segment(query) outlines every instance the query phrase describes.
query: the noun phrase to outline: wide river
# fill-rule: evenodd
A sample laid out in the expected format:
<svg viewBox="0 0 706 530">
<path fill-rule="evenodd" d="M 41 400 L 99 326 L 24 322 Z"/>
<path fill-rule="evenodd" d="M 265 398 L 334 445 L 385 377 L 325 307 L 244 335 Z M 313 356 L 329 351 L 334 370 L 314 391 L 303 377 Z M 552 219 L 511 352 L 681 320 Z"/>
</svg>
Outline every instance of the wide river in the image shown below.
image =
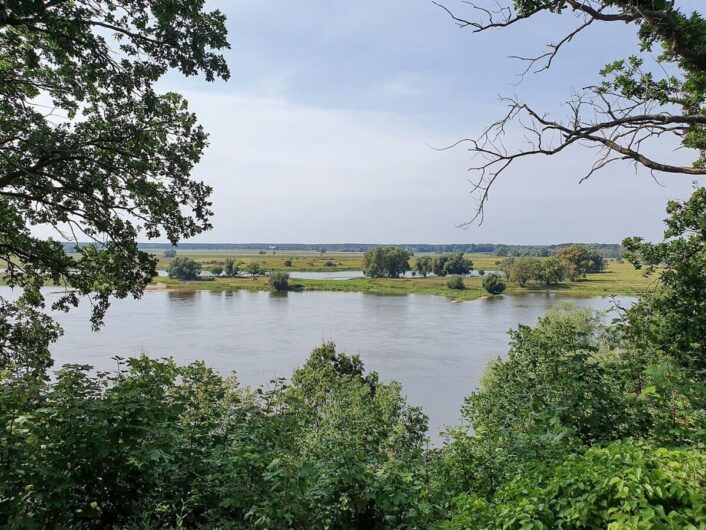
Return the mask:
<svg viewBox="0 0 706 530">
<path fill-rule="evenodd" d="M 341 351 L 360 355 L 368 369 L 378 371 L 383 380 L 400 380 L 410 403 L 422 406 L 430 418 L 430 432 L 433 437 L 446 425 L 457 424 L 462 399 L 475 388 L 488 360 L 506 354 L 508 342 L 507 331 L 521 323 L 530 324 L 562 298 L 547 294 L 507 296 L 457 303 L 435 296 L 377 296 L 358 293 L 308 292 L 277 294 L 244 291 L 208 292 L 148 291 L 140 301 L 128 300 L 114 301 L 100 332 L 92 332 L 88 321 L 89 307 L 85 302 L 71 313 L 55 315 L 65 329 L 64 336 L 51 348 L 57 366 L 67 363 L 90 364 L 100 369 L 115 369 L 114 355 L 133 356 L 143 352 L 155 357 L 171 356 L 181 363 L 202 359 L 223 374 L 236 370 L 240 382 L 257 387 L 278 376 L 289 376 L 294 368 L 303 363 L 311 349 L 324 341 L 333 340 Z M 596 297 L 572 300 L 575 304 L 605 310 L 612 306 L 612 299 Z M 14 298 L 9 288 L 0 286 L 0 296 Z"/>
</svg>

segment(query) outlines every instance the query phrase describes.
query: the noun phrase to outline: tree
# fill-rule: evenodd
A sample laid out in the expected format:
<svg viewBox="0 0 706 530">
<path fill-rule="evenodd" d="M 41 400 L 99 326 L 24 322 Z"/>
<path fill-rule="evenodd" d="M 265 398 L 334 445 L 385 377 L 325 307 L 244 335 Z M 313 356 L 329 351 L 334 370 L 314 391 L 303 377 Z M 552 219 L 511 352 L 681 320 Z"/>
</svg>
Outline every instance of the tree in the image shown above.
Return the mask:
<svg viewBox="0 0 706 530">
<path fill-rule="evenodd" d="M 596 266 L 593 255 L 582 245 L 571 245 L 573 246 L 563 248 L 558 251 L 556 257 L 564 265 L 566 273 L 571 281 L 575 281 L 581 278 L 585 278 L 586 274 L 592 271 Z"/>
<path fill-rule="evenodd" d="M 227 258 L 224 262 L 224 272 L 227 277 L 233 277 L 237 276 L 239 271 L 238 264 L 231 258 Z"/>
<path fill-rule="evenodd" d="M 524 256 L 515 259 L 511 265 L 509 280 L 516 282 L 519 286 L 524 287 L 531 281 L 535 281 L 541 277 L 542 267 L 541 261 L 536 258 L 528 256 Z"/>
<path fill-rule="evenodd" d="M 415 271 L 420 275 L 426 278 L 432 271 L 433 259 L 429 256 L 421 256 L 416 259 L 415 264 Z"/>
<path fill-rule="evenodd" d="M 389 247 L 376 247 L 366 251 L 363 257 L 362 267 L 365 275 L 372 278 L 388 277 L 392 278 L 396 278 L 410 270 L 409 262 L 410 256 L 409 252 L 399 247 L 387 246 Z"/>
<path fill-rule="evenodd" d="M 200 265 L 192 259 L 185 257 L 177 257 L 172 260 L 167 269 L 169 277 L 184 280 L 193 280 L 199 278 Z"/>
<path fill-rule="evenodd" d="M 443 269 L 446 274 L 461 275 L 468 275 L 473 269 L 473 264 L 471 260 L 464 258 L 463 253 L 460 251 L 449 256 L 444 264 Z"/>
<path fill-rule="evenodd" d="M 622 242 L 627 251 L 626 258 L 647 275 L 659 274 L 660 287 L 628 311 L 629 333 L 644 348 L 645 337 L 653 348 L 666 353 L 702 382 L 706 382 L 706 188 L 701 187 L 696 189 L 690 198 L 685 202 L 669 201 L 667 208 L 668 216 L 663 242 L 652 244 L 638 237 L 628 238 Z"/>
<path fill-rule="evenodd" d="M 278 271 L 274 271 L 269 274 L 268 282 L 271 290 L 276 291 L 287 291 L 289 288 L 289 274 L 285 272 Z"/>
<path fill-rule="evenodd" d="M 566 271 L 564 264 L 558 258 L 547 258 L 541 262 L 541 273 L 540 271 L 541 281 L 546 285 L 555 285 L 563 281 Z"/>
<path fill-rule="evenodd" d="M 444 255 L 434 256 L 432 263 L 432 271 L 435 276 L 446 276 L 447 272 L 445 267 L 448 260 L 450 256 Z"/>
<path fill-rule="evenodd" d="M 203 73 L 208 81 L 230 77 L 225 61 L 218 51 L 228 47 L 224 16 L 218 11 L 204 11 L 203 3 L 186 0 L 125 0 L 69 1 L 9 0 L 0 10 L 0 229 L 0 261 L 8 261 L 12 285 L 23 290 L 23 307 L 43 308 L 42 286 L 49 281 L 67 288 L 53 306 L 57 310 L 77 305 L 82 295 L 92 297 L 92 324 L 99 327 L 112 298 L 138 297 L 156 274 L 156 257 L 138 249 L 137 238 L 166 237 L 172 244 L 210 228 L 210 187 L 190 178 L 191 169 L 199 160 L 206 145 L 206 134 L 179 93 L 158 93 L 155 83 L 172 68 L 188 76 Z M 71 255 L 61 243 L 35 236 L 29 227 L 36 225 L 54 227 L 61 238 L 74 243 Z M 81 240 L 96 244 L 77 244 Z"/>
<path fill-rule="evenodd" d="M 178 252 L 174 249 L 167 249 L 163 251 L 163 256 L 167 258 L 172 258 L 176 257 L 177 253 Z"/>
<path fill-rule="evenodd" d="M 489 293 L 493 295 L 497 295 L 502 293 L 506 289 L 506 285 L 498 274 L 491 273 L 484 276 L 482 281 L 482 285 L 485 290 Z"/>
<path fill-rule="evenodd" d="M 219 265 L 215 265 L 210 268 L 209 271 L 212 275 L 217 277 L 222 275 L 223 271 L 223 267 Z"/>
<path fill-rule="evenodd" d="M 679 8 L 674 1 L 596 0 L 506 0 L 498 2 L 485 0 L 478 4 L 471 4 L 472 16 L 458 14 L 439 4 L 459 26 L 478 32 L 508 27 L 543 16 L 575 16 L 578 24 L 538 54 L 521 53 L 521 77 L 549 69 L 557 56 L 580 34 L 596 23 L 627 23 L 636 28 L 640 53 L 606 65 L 597 81 L 587 86 L 566 102 L 567 114 L 565 118 L 556 118 L 516 97 L 506 97 L 507 111 L 478 137 L 464 141 L 481 162 L 470 169 L 475 173 L 474 189 L 479 195 L 480 204 L 472 221 L 483 219 L 483 210 L 491 187 L 504 172 L 521 165 L 526 158 L 558 154 L 576 146 L 592 147 L 597 154 L 595 161 L 585 174 L 583 180 L 614 162 L 627 161 L 656 173 L 691 175 L 706 175 L 706 86 L 702 81 L 706 68 L 706 48 L 702 45 L 706 34 L 706 22 L 703 11 L 688 13 Z M 671 137 L 693 154 L 693 163 L 675 164 L 668 155 L 674 146 Z M 525 141 L 505 145 L 502 139 L 517 137 Z"/>
<path fill-rule="evenodd" d="M 261 267 L 259 263 L 252 261 L 246 264 L 246 272 L 252 276 L 255 277 L 260 276 L 263 272 Z"/>
</svg>

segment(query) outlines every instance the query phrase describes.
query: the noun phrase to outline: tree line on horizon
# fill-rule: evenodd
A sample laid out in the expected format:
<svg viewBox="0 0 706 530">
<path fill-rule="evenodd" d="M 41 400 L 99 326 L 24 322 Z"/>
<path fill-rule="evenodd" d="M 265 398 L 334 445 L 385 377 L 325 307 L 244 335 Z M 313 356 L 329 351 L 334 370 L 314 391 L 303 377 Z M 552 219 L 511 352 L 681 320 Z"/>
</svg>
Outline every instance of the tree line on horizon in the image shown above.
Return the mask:
<svg viewBox="0 0 706 530">
<path fill-rule="evenodd" d="M 196 243 L 182 242 L 175 248 L 171 243 L 138 243 L 138 247 L 142 250 L 220 250 L 289 251 L 342 252 L 350 252 L 363 253 L 374 248 L 388 246 L 396 246 L 404 249 L 412 253 L 490 253 L 503 257 L 528 255 L 538 257 L 544 257 L 555 255 L 560 249 L 579 244 L 589 247 L 605 258 L 621 258 L 624 254 L 624 248 L 619 244 L 595 243 L 566 243 L 543 245 L 515 245 L 486 243 L 478 244 L 395 244 L 391 245 L 379 244 L 306 244 L 236 243 Z M 86 242 L 75 243 L 69 242 L 63 242 L 66 252 L 73 252 L 75 248 L 94 244 Z"/>
</svg>

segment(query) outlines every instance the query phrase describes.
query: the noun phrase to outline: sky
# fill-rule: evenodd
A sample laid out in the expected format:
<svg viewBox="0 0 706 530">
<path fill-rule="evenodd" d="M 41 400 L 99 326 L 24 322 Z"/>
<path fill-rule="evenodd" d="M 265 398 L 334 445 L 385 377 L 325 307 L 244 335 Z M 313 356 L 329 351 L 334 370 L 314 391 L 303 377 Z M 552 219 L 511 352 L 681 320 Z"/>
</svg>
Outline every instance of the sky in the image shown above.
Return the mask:
<svg viewBox="0 0 706 530">
<path fill-rule="evenodd" d="M 169 75 L 161 83 L 161 88 L 183 93 L 210 135 L 210 146 L 193 176 L 214 186 L 214 229 L 191 240 L 195 242 L 468 243 L 544 244 L 563 242 L 617 242 L 632 234 L 655 240 L 662 236 L 665 201 L 688 197 L 694 177 L 663 175 L 656 180 L 629 164 L 615 164 L 579 185 L 593 159 L 590 150 L 573 149 L 559 157 L 530 159 L 503 175 L 492 189 L 483 225 L 458 228 L 476 212 L 467 170 L 474 162 L 464 147 L 443 151 L 432 149 L 474 136 L 506 110 L 498 96 L 516 96 L 561 117 L 560 103 L 581 87 L 596 83 L 598 70 L 608 62 L 625 57 L 636 49 L 635 27 L 619 24 L 595 25 L 561 53 L 550 71 L 518 79 L 523 66 L 507 56 L 534 54 L 578 22 L 572 15 L 542 17 L 504 30 L 478 34 L 456 27 L 447 14 L 429 0 L 360 0 L 346 3 L 320 0 L 210 0 L 206 5 L 226 13 L 231 49 L 225 53 L 233 76 L 227 83 Z M 461 15 L 473 16 L 460 0 L 450 0 L 445 4 Z M 687 153 L 667 152 L 669 160 L 689 160 Z M 520 136 L 506 138 L 509 145 L 521 141 Z"/>
</svg>

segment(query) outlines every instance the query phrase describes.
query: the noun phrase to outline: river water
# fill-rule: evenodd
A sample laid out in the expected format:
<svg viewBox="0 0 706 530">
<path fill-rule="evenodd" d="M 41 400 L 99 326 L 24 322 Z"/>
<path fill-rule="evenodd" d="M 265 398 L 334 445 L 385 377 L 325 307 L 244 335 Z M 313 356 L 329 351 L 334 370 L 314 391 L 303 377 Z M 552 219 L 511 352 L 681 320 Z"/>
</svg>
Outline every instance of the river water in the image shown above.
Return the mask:
<svg viewBox="0 0 706 530">
<path fill-rule="evenodd" d="M 530 324 L 562 298 L 549 294 L 497 297 L 454 304 L 442 297 L 417 295 L 399 296 L 377 296 L 360 293 L 312 292 L 275 293 L 240 291 L 210 292 L 147 291 L 141 300 L 115 300 L 108 313 L 105 326 L 98 332 L 92 332 L 88 321 L 89 305 L 85 303 L 69 313 L 55 315 L 65 329 L 64 336 L 51 348 L 57 366 L 67 363 L 85 363 L 100 369 L 115 369 L 114 355 L 131 356 L 144 352 L 154 357 L 171 356 L 181 363 L 202 359 L 223 374 L 236 371 L 241 382 L 253 386 L 265 384 L 274 377 L 290 375 L 293 368 L 303 363 L 311 349 L 325 341 L 334 340 L 340 351 L 361 355 L 367 369 L 378 371 L 383 380 L 400 380 L 410 403 L 422 406 L 430 418 L 430 433 L 434 436 L 446 425 L 456 424 L 463 398 L 475 388 L 488 360 L 506 354 L 508 341 L 507 331 L 521 323 Z M 611 298 L 595 297 L 573 300 L 576 305 L 604 310 L 612 306 Z M 0 286 L 0 297 L 13 298 L 9 288 Z"/>
</svg>

